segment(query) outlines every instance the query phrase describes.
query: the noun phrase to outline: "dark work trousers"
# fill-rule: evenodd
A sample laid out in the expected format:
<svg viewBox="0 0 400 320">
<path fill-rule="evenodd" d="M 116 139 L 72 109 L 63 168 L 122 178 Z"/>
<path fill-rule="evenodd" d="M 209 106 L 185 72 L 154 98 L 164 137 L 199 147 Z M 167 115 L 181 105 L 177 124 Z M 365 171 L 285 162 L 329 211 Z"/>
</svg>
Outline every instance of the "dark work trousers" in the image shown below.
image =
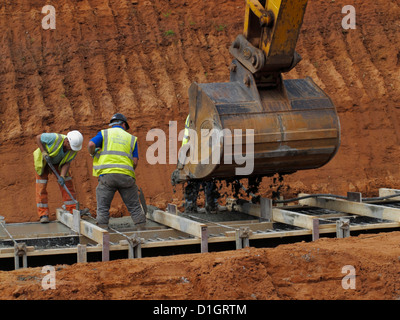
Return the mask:
<svg viewBox="0 0 400 320">
<path fill-rule="evenodd" d="M 98 181 L 98 185 L 96 189 L 97 207 L 97 223 L 103 225 L 108 225 L 109 219 L 109 210 L 116 191 L 118 191 L 130 214 L 135 225 L 136 224 L 145 223 L 146 219 L 145 215 L 140 205 L 138 190 L 135 180 L 133 177 L 123 174 L 110 173 L 99 176 Z"/>
<path fill-rule="evenodd" d="M 212 181 L 201 182 L 195 181 L 188 181 L 188 182 L 185 188 L 185 212 L 197 212 L 197 200 L 201 185 L 203 187 L 206 198 L 206 211 L 212 211 L 216 210 L 217 206 L 217 199 L 218 197 L 216 193 L 216 184 Z"/>
</svg>

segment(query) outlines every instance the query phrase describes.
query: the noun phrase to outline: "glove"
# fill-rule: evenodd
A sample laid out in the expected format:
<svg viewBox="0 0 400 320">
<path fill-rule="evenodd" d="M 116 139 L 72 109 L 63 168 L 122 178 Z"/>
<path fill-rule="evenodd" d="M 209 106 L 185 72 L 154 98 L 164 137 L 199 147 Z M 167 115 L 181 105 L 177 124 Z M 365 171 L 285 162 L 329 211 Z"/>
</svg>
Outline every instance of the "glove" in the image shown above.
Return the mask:
<svg viewBox="0 0 400 320">
<path fill-rule="evenodd" d="M 62 186 L 64 186 L 65 182 L 65 178 L 61 176 L 60 176 L 58 180 L 58 183 Z"/>
<path fill-rule="evenodd" d="M 91 157 L 95 157 L 95 156 L 101 149 L 102 148 L 99 147 L 95 148 L 95 150 L 93 154 L 91 154 Z"/>
<path fill-rule="evenodd" d="M 44 159 L 45 159 L 47 163 L 50 163 L 51 161 L 51 157 L 49 156 L 47 152 L 42 152 L 42 155 Z"/>
</svg>

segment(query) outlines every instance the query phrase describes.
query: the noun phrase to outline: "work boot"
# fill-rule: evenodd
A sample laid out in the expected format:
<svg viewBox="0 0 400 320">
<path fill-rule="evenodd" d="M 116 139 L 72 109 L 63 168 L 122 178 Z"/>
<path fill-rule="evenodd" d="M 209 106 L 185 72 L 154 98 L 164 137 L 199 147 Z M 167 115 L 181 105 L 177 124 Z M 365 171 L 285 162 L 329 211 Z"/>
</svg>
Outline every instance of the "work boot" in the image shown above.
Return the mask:
<svg viewBox="0 0 400 320">
<path fill-rule="evenodd" d="M 197 213 L 198 211 L 198 209 L 196 203 L 195 203 L 191 201 L 186 201 L 184 205 L 185 209 L 185 213 Z"/>
<path fill-rule="evenodd" d="M 141 231 L 146 230 L 146 222 L 141 223 L 135 224 L 135 227 L 137 231 Z"/>
<path fill-rule="evenodd" d="M 40 217 L 40 222 L 43 223 L 49 223 L 49 217 L 46 215 L 44 215 Z"/>
<path fill-rule="evenodd" d="M 185 213 L 190 213 L 188 214 L 193 213 L 199 213 L 198 208 L 196 207 L 190 206 L 192 207 L 189 207 L 185 208 Z"/>
<path fill-rule="evenodd" d="M 216 214 L 218 211 L 216 206 L 212 206 L 206 205 L 206 212 L 210 214 Z"/>
<path fill-rule="evenodd" d="M 105 230 L 108 230 L 108 224 L 100 224 L 96 223 L 97 226 Z"/>
<path fill-rule="evenodd" d="M 219 204 L 217 206 L 217 212 L 227 211 L 225 210 L 227 210 L 226 206 L 223 206 Z"/>
</svg>

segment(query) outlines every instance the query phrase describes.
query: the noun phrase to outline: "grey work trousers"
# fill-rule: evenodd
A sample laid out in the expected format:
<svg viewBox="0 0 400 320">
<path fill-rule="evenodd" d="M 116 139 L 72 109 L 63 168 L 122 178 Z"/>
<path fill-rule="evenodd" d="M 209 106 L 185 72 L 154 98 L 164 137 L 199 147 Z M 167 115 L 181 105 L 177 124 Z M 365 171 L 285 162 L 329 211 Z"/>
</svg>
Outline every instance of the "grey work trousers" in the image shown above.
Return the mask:
<svg viewBox="0 0 400 320">
<path fill-rule="evenodd" d="M 217 209 L 218 203 L 218 199 L 219 195 L 215 183 L 212 181 L 199 182 L 197 181 L 188 181 L 185 187 L 185 193 L 184 191 L 185 199 L 185 211 L 192 212 L 197 212 L 197 200 L 201 186 L 203 187 L 206 198 L 206 211 L 213 211 Z"/>
<path fill-rule="evenodd" d="M 113 173 L 109 174 L 105 174 L 98 177 L 98 185 L 96 189 L 97 207 L 97 223 L 103 225 L 109 224 L 109 210 L 116 191 L 118 191 L 129 212 L 134 223 L 135 224 L 146 223 L 146 218 L 140 204 L 137 186 L 134 178 L 124 174 L 118 174 Z"/>
</svg>

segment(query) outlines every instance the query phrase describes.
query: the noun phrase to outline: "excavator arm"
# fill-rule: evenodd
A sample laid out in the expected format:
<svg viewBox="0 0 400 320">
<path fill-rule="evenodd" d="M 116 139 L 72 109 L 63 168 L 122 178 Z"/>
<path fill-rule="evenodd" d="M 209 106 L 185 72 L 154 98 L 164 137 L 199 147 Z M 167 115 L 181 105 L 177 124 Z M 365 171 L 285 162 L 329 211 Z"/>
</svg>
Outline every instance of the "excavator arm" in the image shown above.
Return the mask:
<svg viewBox="0 0 400 320">
<path fill-rule="evenodd" d="M 223 179 L 271 176 L 277 173 L 287 174 L 302 170 L 319 168 L 329 162 L 337 152 L 340 144 L 340 124 L 335 107 L 328 95 L 309 78 L 284 80 L 281 74 L 294 68 L 301 59 L 295 50 L 308 0 L 246 0 L 244 31 L 231 43 L 230 52 L 234 58 L 230 67 L 230 81 L 222 83 L 192 83 L 189 89 L 189 111 L 191 132 L 197 133 L 195 139 L 190 138 L 192 146 L 183 151 L 187 159 L 191 159 L 172 173 L 172 184 L 192 180 Z M 251 172 L 241 170 L 246 174 L 238 173 L 238 169 L 246 165 L 233 159 L 239 154 L 246 154 L 253 163 Z M 222 132 L 215 140 L 215 132 Z"/>
<path fill-rule="evenodd" d="M 243 35 L 239 35 L 232 44 L 230 48 L 230 53 L 252 73 L 286 72 L 292 69 L 301 60 L 300 56 L 296 53 L 295 49 L 306 8 L 307 0 L 290 1 L 284 0 L 271 0 L 263 5 L 258 0 L 246 0 L 245 21 Z"/>
</svg>

